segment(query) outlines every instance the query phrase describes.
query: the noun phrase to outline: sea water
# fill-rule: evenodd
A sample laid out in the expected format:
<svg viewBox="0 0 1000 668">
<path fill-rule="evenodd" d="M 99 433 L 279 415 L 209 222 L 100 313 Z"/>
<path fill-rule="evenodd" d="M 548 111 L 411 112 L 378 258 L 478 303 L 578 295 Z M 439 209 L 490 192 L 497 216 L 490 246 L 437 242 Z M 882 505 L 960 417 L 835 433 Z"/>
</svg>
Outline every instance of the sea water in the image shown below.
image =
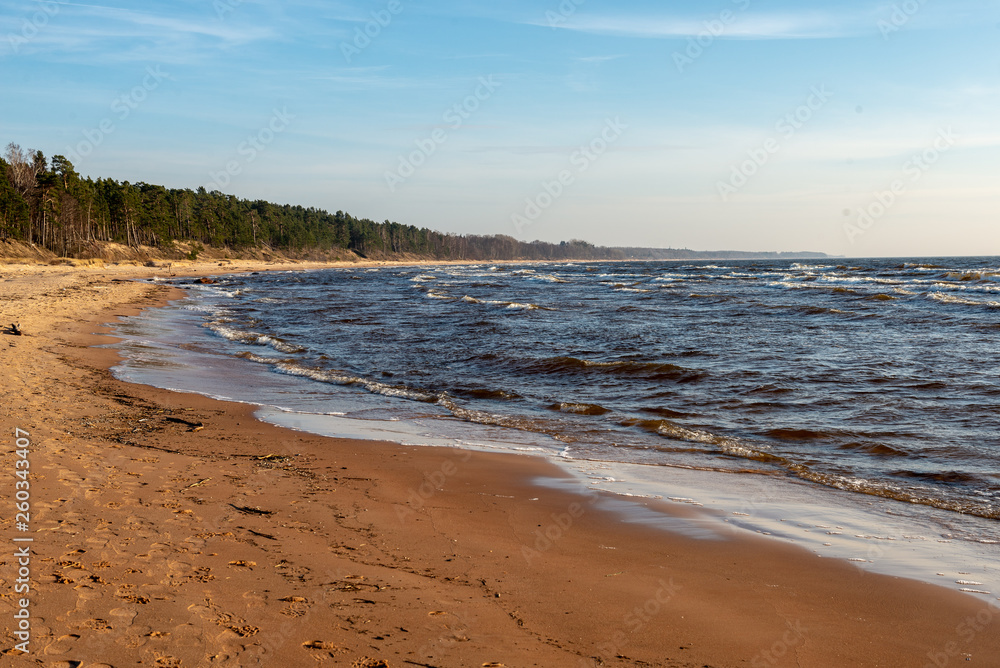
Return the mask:
<svg viewBox="0 0 1000 668">
<path fill-rule="evenodd" d="M 1000 258 L 913 258 L 872 260 L 485 264 L 354 268 L 218 276 L 213 284 L 166 278 L 188 291 L 188 298 L 125 320 L 118 327 L 124 360 L 114 373 L 122 379 L 260 405 L 259 417 L 278 425 L 331 435 L 523 452 L 551 457 L 578 474 L 578 488 L 609 490 L 624 499 L 683 503 L 709 510 L 719 523 L 769 534 L 869 567 L 980 591 L 993 602 L 1000 592 Z"/>
</svg>

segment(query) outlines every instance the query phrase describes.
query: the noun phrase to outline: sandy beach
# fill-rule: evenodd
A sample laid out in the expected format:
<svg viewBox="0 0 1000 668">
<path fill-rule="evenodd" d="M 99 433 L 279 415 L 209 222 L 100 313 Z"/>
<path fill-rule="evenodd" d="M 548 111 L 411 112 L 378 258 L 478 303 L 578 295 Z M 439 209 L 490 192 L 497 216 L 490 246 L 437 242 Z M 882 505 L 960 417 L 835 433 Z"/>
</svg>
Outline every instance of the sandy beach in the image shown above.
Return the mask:
<svg viewBox="0 0 1000 668">
<path fill-rule="evenodd" d="M 567 475 L 545 459 L 312 436 L 255 421 L 252 407 L 116 381 L 108 370 L 116 361 L 104 323 L 181 296 L 181 290 L 128 280 L 166 274 L 166 269 L 129 266 L 66 267 L 1 265 L 0 324 L 19 323 L 25 335 L 0 335 L 0 353 L 6 378 L 2 406 L 2 527 L 6 547 L 0 561 L 4 664 L 68 668 L 106 666 L 343 666 L 371 667 L 563 666 L 810 666 L 1000 666 L 1000 610 L 968 595 L 905 579 L 880 575 L 773 540 L 724 529 L 699 538 L 623 522 L 621 516 L 598 507 L 596 495 L 573 495 L 533 484 L 533 479 Z M 192 275 L 290 267 L 237 261 L 171 268 Z M 17 526 L 17 481 L 30 481 L 28 531 Z M 658 502 L 649 508 L 682 519 L 692 509 Z M 28 439 L 27 454 L 19 455 L 18 435 Z"/>
</svg>

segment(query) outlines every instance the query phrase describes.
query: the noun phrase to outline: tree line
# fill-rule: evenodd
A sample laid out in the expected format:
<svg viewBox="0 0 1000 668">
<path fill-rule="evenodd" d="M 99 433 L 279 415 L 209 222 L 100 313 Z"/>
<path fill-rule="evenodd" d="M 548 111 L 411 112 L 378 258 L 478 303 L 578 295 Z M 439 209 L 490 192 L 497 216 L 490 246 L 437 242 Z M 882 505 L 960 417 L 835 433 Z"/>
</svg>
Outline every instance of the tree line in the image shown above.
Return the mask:
<svg viewBox="0 0 1000 668">
<path fill-rule="evenodd" d="M 11 142 L 0 159 L 0 240 L 30 243 L 64 257 L 102 257 L 101 243 L 113 242 L 134 248 L 153 247 L 170 252 L 175 241 L 229 249 L 237 253 L 252 249 L 269 249 L 294 256 L 318 252 L 349 251 L 366 258 L 414 257 L 443 260 L 548 260 L 779 259 L 828 257 L 822 253 L 783 253 L 728 251 L 697 251 L 668 248 L 599 247 L 579 239 L 557 243 L 521 241 L 506 235 L 455 235 L 393 222 L 356 218 L 340 210 L 333 214 L 322 209 L 242 199 L 214 190 L 169 189 L 159 185 L 80 176 L 66 157 L 58 154 L 49 161 L 40 150 L 24 149 Z"/>
<path fill-rule="evenodd" d="M 0 238 L 37 245 L 63 257 L 99 255 L 100 242 L 113 242 L 133 247 L 169 248 L 174 241 L 193 242 L 236 251 L 267 248 L 292 254 L 314 251 L 349 250 L 363 257 L 397 257 L 406 255 L 445 260 L 584 259 L 621 259 L 623 252 L 575 240 L 556 244 L 537 241 L 526 243 L 509 236 L 454 235 L 388 221 L 377 222 L 338 211 L 333 214 L 321 209 L 242 199 L 216 191 L 176 189 L 145 183 L 81 177 L 67 158 L 59 154 L 49 160 L 38 150 L 26 150 L 11 142 L 0 160 Z"/>
</svg>

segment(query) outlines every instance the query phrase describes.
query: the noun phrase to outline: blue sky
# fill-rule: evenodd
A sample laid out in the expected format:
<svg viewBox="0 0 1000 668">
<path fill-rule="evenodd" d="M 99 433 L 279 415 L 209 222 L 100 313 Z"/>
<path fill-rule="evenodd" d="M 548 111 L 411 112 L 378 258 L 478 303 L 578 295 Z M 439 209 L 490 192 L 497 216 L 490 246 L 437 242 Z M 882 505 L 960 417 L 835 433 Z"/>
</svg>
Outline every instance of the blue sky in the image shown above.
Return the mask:
<svg viewBox="0 0 1000 668">
<path fill-rule="evenodd" d="M 740 0 L 673 2 L 582 0 L 487 3 L 458 0 L 270 3 L 247 0 L 63 3 L 0 0 L 0 140 L 68 156 L 82 174 L 192 188 L 204 186 L 243 197 L 314 206 L 459 233 L 507 234 L 528 240 L 581 238 L 599 244 L 759 250 L 817 250 L 846 255 L 1000 254 L 1000 125 L 1000 5 L 962 0 L 807 2 Z"/>
</svg>

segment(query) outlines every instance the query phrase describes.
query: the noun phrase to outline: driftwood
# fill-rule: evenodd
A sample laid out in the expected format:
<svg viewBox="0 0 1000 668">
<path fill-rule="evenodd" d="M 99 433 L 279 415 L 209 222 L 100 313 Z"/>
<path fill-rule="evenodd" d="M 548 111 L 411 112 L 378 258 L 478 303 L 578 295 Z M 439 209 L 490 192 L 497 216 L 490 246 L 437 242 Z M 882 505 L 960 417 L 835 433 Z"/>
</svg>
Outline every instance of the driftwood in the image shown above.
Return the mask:
<svg viewBox="0 0 1000 668">
<path fill-rule="evenodd" d="M 257 536 L 277 541 L 278 539 L 273 535 L 256 531 L 252 529 L 245 529 L 250 533 Z M 243 526 L 239 528 L 244 528 Z"/>
<path fill-rule="evenodd" d="M 272 515 L 276 511 L 271 511 L 263 510 L 259 508 L 254 508 L 242 506 L 238 506 L 234 504 L 230 503 L 229 505 L 235 509 L 246 514 L 268 516 Z"/>
<path fill-rule="evenodd" d="M 8 331 L 9 334 L 19 336 L 23 335 L 23 332 L 19 324 L 12 323 Z"/>
</svg>

